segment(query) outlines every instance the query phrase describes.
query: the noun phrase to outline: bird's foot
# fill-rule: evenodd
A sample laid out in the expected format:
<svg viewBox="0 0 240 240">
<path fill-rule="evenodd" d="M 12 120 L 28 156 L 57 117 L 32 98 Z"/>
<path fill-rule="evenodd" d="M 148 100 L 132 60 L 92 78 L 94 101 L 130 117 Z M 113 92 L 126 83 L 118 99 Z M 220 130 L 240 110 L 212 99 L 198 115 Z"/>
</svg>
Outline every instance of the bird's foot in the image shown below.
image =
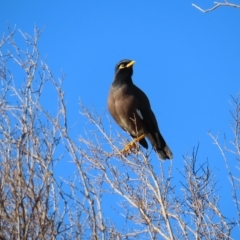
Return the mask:
<svg viewBox="0 0 240 240">
<path fill-rule="evenodd" d="M 142 135 L 134 139 L 129 143 L 125 146 L 121 152 L 122 154 L 126 156 L 127 155 L 131 152 L 129 151 L 131 151 L 137 148 L 136 142 L 138 142 L 145 137 L 145 134 Z"/>
</svg>

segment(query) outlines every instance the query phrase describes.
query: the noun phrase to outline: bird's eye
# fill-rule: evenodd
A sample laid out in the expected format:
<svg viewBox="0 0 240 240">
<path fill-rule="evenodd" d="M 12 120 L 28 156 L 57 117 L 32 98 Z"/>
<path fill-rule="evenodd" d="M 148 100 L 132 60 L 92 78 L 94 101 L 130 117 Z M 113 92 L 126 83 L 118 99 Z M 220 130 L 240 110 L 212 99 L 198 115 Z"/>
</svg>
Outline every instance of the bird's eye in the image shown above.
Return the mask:
<svg viewBox="0 0 240 240">
<path fill-rule="evenodd" d="M 119 69 L 125 68 L 124 64 L 121 64 L 119 67 Z"/>
</svg>

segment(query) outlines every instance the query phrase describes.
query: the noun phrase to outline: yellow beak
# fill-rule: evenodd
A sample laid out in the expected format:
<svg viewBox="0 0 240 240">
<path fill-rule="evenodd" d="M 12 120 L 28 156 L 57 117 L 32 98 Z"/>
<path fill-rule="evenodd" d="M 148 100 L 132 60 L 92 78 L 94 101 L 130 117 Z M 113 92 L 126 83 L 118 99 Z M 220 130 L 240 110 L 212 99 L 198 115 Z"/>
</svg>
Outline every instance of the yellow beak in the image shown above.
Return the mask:
<svg viewBox="0 0 240 240">
<path fill-rule="evenodd" d="M 135 61 L 132 61 L 126 65 L 127 68 L 133 66 L 135 63 Z"/>
</svg>

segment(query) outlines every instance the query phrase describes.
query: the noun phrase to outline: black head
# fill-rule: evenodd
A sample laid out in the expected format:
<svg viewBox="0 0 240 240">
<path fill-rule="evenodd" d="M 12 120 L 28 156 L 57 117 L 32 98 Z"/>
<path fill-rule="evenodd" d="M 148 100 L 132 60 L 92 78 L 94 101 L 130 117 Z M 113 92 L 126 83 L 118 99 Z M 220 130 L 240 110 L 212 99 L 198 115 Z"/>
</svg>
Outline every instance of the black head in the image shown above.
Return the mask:
<svg viewBox="0 0 240 240">
<path fill-rule="evenodd" d="M 131 77 L 133 73 L 132 65 L 133 67 L 134 63 L 136 62 L 128 59 L 124 59 L 120 61 L 116 64 L 115 69 L 115 71 L 116 75 L 119 71 L 119 73 L 122 72 L 126 72 L 130 73 L 131 71 Z"/>
<path fill-rule="evenodd" d="M 136 62 L 128 59 L 124 59 L 120 61 L 116 64 L 115 69 L 115 73 L 116 73 L 121 70 L 127 71 L 128 70 L 132 69 L 132 67 L 134 64 Z"/>
<path fill-rule="evenodd" d="M 133 66 L 135 62 L 131 60 L 125 59 L 117 63 L 115 69 L 115 81 L 125 82 L 128 81 L 132 82 L 131 77 L 133 73 Z"/>
</svg>

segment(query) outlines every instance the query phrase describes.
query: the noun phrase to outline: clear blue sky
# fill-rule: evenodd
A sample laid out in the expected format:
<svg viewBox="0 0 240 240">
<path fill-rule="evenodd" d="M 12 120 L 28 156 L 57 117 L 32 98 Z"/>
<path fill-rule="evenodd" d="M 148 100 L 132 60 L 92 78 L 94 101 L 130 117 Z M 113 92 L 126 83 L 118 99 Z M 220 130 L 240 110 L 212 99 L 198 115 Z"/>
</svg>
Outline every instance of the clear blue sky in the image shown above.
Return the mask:
<svg viewBox="0 0 240 240">
<path fill-rule="evenodd" d="M 210 129 L 214 135 L 221 131 L 221 140 L 224 133 L 229 140 L 232 136 L 230 129 L 230 95 L 236 96 L 240 89 L 240 10 L 232 8 L 220 8 L 208 14 L 204 14 L 190 5 L 194 3 L 204 8 L 213 6 L 213 0 L 157 1 L 145 1 L 141 0 L 121 1 L 106 0 L 102 1 L 85 0 L 73 1 L 1 1 L 0 3 L 0 33 L 7 32 L 7 23 L 11 28 L 15 26 L 25 32 L 32 34 L 34 25 L 40 28 L 46 27 L 40 39 L 39 45 L 42 56 L 47 62 L 56 77 L 60 76 L 61 71 L 66 73 L 66 80 L 64 85 L 70 122 L 74 123 L 79 117 L 79 98 L 89 108 L 92 104 L 99 113 L 106 108 L 106 104 L 109 88 L 113 78 L 115 64 L 121 59 L 126 58 L 135 60 L 133 80 L 148 96 L 158 121 L 162 133 L 174 153 L 173 166 L 175 174 L 175 181 L 178 181 L 177 169 L 183 169 L 183 156 L 187 151 L 191 152 L 193 147 L 200 143 L 199 161 L 205 162 L 208 158 L 210 166 L 214 171 L 223 195 L 231 195 L 226 177 L 221 181 L 226 172 L 222 158 L 207 133 Z M 118 126 L 114 124 L 115 129 L 120 130 Z M 221 203 L 224 209 L 224 199 Z"/>
</svg>

